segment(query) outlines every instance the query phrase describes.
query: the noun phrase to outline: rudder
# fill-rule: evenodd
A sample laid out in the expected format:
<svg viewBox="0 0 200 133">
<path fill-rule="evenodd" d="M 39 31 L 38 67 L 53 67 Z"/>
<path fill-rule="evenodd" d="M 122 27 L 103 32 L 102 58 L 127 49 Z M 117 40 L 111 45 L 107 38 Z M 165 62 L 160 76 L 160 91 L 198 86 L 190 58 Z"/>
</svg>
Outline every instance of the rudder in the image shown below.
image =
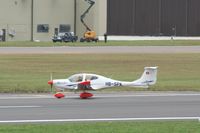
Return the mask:
<svg viewBox="0 0 200 133">
<path fill-rule="evenodd" d="M 144 71 L 142 75 L 138 80 L 134 81 L 134 84 L 138 84 L 142 86 L 147 86 L 154 85 L 156 83 L 157 79 L 157 68 L 159 67 L 146 67 L 145 66 Z"/>
</svg>

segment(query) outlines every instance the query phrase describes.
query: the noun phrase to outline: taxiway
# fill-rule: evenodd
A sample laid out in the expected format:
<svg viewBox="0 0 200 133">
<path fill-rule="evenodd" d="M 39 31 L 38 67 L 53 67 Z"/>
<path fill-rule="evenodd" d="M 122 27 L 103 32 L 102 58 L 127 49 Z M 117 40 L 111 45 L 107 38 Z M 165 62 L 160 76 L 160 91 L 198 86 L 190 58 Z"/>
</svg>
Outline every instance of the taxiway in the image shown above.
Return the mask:
<svg viewBox="0 0 200 133">
<path fill-rule="evenodd" d="M 158 54 L 166 53 L 164 54 L 171 53 L 200 53 L 200 46 L 132 46 L 98 46 L 92 47 L 94 46 L 88 47 L 74 47 L 66 46 L 64 47 L 1 47 L 0 50 L 0 54 L 104 54 L 108 53 L 111 54 L 130 53 L 160 53 Z"/>
<path fill-rule="evenodd" d="M 63 99 L 56 99 L 49 95 L 35 95 L 31 96 L 27 95 L 1 95 L 0 100 L 0 123 L 17 122 L 45 122 L 68 121 L 107 120 L 122 119 L 127 120 L 136 119 L 141 119 L 172 118 L 199 118 L 200 114 L 200 93 L 135 93 L 123 93 L 105 94 L 97 93 L 94 98 L 83 100 L 78 98 L 77 94 L 70 95 Z"/>
</svg>

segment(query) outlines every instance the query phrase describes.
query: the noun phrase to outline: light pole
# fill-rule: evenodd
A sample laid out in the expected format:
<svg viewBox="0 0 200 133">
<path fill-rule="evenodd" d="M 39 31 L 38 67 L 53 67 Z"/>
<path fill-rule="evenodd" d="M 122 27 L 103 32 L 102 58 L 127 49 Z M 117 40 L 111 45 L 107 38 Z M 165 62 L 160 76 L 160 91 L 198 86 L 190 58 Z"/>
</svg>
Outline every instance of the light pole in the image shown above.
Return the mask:
<svg viewBox="0 0 200 133">
<path fill-rule="evenodd" d="M 76 36 L 76 24 L 77 18 L 76 20 L 77 14 L 77 0 L 74 0 L 74 33 Z"/>
<path fill-rule="evenodd" d="M 33 18 L 34 12 L 33 14 L 34 10 L 34 0 L 31 0 L 31 41 L 33 41 Z"/>
</svg>

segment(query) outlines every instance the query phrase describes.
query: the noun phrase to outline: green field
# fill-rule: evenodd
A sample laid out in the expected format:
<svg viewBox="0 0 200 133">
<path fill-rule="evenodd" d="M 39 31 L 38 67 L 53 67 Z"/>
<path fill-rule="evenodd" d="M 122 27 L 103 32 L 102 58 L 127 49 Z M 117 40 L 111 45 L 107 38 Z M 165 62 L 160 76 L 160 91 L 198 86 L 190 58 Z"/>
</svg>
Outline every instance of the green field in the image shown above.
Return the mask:
<svg viewBox="0 0 200 133">
<path fill-rule="evenodd" d="M 82 43 L 78 42 L 74 43 L 62 43 L 44 42 L 32 42 L 28 41 L 10 42 L 0 42 L 0 47 L 35 47 L 44 47 L 51 46 L 49 47 L 56 46 L 200 46 L 200 41 L 198 40 L 143 40 L 139 41 L 108 41 L 107 43 L 101 42 L 103 41 L 96 43 Z"/>
<path fill-rule="evenodd" d="M 21 125 L 21 124 L 16 125 L 10 124 L 12 125 L 0 125 L 0 133 L 199 133 L 200 131 L 200 123 L 196 121 L 187 121 L 183 122 L 179 121 L 178 122 L 172 121 L 164 122 L 160 122 L 156 121 L 158 122 L 107 122 L 77 123 L 67 123 L 47 124 L 25 124 Z"/>
<path fill-rule="evenodd" d="M 149 90 L 152 91 L 200 91 L 200 66 L 200 54 L 55 54 L 57 55 L 51 54 L 53 55 L 0 55 L 0 92 L 19 93 L 43 93 L 51 91 L 49 87 L 46 82 L 50 79 L 50 73 L 54 72 L 53 73 L 53 77 L 58 79 L 61 78 L 66 78 L 72 74 L 81 72 L 85 72 L 94 73 L 102 75 L 115 79 L 127 81 L 132 81 L 140 77 L 142 73 L 145 66 L 159 66 L 158 73 L 158 81 L 156 85 L 151 87 Z M 114 88 L 102 91 L 116 91 L 145 90 L 138 88 L 130 88 L 120 87 L 118 88 Z"/>
</svg>

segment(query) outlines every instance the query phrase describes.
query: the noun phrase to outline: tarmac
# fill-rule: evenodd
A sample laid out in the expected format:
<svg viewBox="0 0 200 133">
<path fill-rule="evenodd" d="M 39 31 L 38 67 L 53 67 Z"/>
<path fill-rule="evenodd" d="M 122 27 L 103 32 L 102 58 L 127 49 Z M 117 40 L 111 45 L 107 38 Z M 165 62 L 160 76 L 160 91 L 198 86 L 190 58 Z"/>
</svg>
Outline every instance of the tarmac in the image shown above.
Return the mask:
<svg viewBox="0 0 200 133">
<path fill-rule="evenodd" d="M 76 47 L 65 46 L 61 47 L 1 47 L 0 50 L 0 54 L 115 54 L 136 53 L 144 53 L 159 54 L 178 53 L 200 53 L 200 46 L 99 46 L 91 47 L 93 46 L 87 47 Z"/>
<path fill-rule="evenodd" d="M 74 94 L 70 93 L 66 95 L 66 98 L 62 99 L 57 99 L 50 95 L 22 95 L 2 94 L 0 98 L 0 123 L 12 123 L 35 122 L 60 122 L 93 121 L 103 121 L 126 120 L 163 120 L 167 119 L 171 120 L 178 119 L 200 119 L 200 93 L 190 93 L 186 92 L 182 93 L 176 92 L 165 93 L 151 92 L 136 92 L 138 93 L 129 92 L 125 93 L 121 92 L 122 93 L 95 93 L 93 98 L 84 100 L 79 98 L 78 94 Z"/>
</svg>

